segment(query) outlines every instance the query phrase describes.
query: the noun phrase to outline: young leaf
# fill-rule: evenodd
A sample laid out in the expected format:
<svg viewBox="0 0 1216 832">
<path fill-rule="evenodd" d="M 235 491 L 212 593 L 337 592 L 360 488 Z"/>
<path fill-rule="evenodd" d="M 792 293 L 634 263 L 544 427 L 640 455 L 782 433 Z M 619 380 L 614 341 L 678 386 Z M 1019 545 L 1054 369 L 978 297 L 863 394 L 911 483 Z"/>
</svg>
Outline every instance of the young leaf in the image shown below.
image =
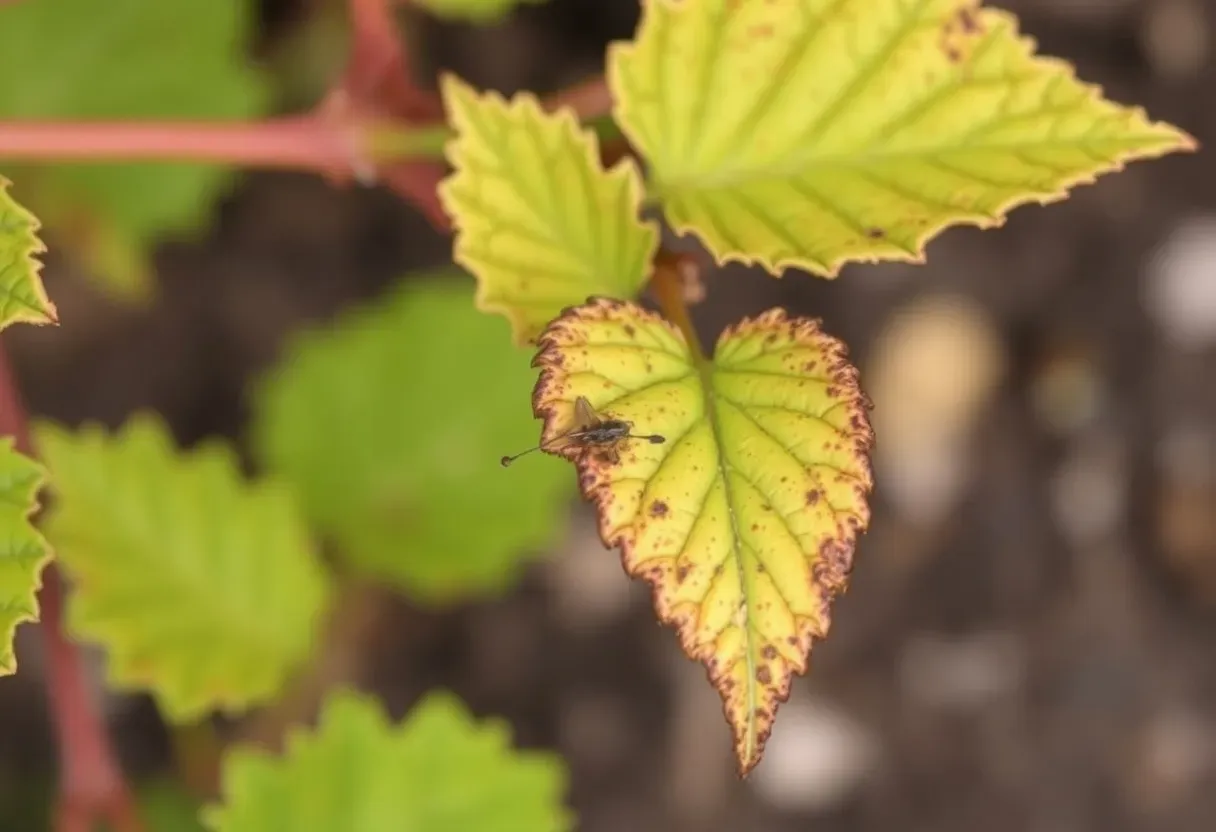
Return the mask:
<svg viewBox="0 0 1216 832">
<path fill-rule="evenodd" d="M 255 19 L 250 0 L 177 0 L 167 3 L 144 0 L 108 0 L 101 18 L 95 0 L 37 0 L 33 2 L 0 3 L 0 77 L 21 80 L 0 85 L 0 119 L 232 119 L 252 117 L 266 110 L 268 87 L 247 62 L 244 53 Z M 219 168 L 205 166 L 112 164 L 26 167 L 11 173 L 50 232 L 71 245 L 87 266 L 111 288 L 129 297 L 147 292 L 151 269 L 146 246 L 166 235 L 192 231 L 204 224 L 214 198 L 226 188 L 231 177 Z"/>
<path fill-rule="evenodd" d="M 411 278 L 375 306 L 346 316 L 333 330 L 304 336 L 292 351 L 283 368 L 267 380 L 259 394 L 253 434 L 256 450 L 266 466 L 296 485 L 310 519 L 338 542 L 339 553 L 360 570 L 393 582 L 422 599 L 445 602 L 455 596 L 499 589 L 514 577 L 524 559 L 554 540 L 574 489 L 567 470 L 540 457 L 505 472 L 499 462 L 502 455 L 536 443 L 536 425 L 526 408 L 526 392 L 533 379 L 527 354 L 512 347 L 505 322 L 474 310 L 468 281 L 450 277 Z"/>
<path fill-rule="evenodd" d="M 544 114 L 534 96 L 522 93 L 509 103 L 494 92 L 481 95 L 449 74 L 441 84 L 450 121 L 458 134 L 446 153 L 456 172 L 440 185 L 440 197 L 456 228 L 455 260 L 478 277 L 477 308 L 504 314 L 510 320 L 516 342 L 530 341 L 563 309 L 592 295 L 631 298 L 646 280 L 657 241 L 657 229 L 637 218 L 642 195 L 639 175 L 632 161 L 626 159 L 607 172 L 600 166 L 596 135 L 579 127 L 571 111 Z"/>
<path fill-rule="evenodd" d="M 40 275 L 41 264 L 36 257 L 46 250 L 36 233 L 40 227 L 37 219 L 14 200 L 9 192 L 10 182 L 0 176 L 0 330 L 15 322 L 42 324 L 56 322 L 56 310 L 46 294 Z"/>
<path fill-rule="evenodd" d="M 525 3 L 539 4 L 547 0 L 415 0 L 415 4 L 425 9 L 441 19 L 461 19 L 483 24 L 495 22 L 503 18 L 516 6 Z"/>
<path fill-rule="evenodd" d="M 285 758 L 277 762 L 258 750 L 236 750 L 225 761 L 223 775 L 224 806 L 205 811 L 205 821 L 215 832 L 261 832 L 265 830 L 371 832 L 562 832 L 573 827 L 570 815 L 561 803 L 567 780 L 562 763 L 551 754 L 512 751 L 506 728 L 493 721 L 476 724 L 454 695 L 433 693 L 417 706 L 405 722 L 392 727 L 374 700 L 343 690 L 328 698 L 314 733 L 300 732 L 289 738 Z"/>
<path fill-rule="evenodd" d="M 1007 12 L 977 8 L 977 0 L 697 0 L 647 0 L 635 42 L 612 46 L 608 72 L 619 124 L 650 164 L 651 187 L 676 231 L 694 231 L 721 261 L 757 262 L 775 272 L 792 265 L 830 278 L 848 260 L 922 260 L 925 243 L 946 227 L 959 224 L 993 227 L 1017 204 L 1062 200 L 1070 189 L 1133 160 L 1196 147 L 1192 139 L 1170 125 L 1148 122 L 1141 110 L 1124 108 L 1103 99 L 1098 88 L 1078 82 L 1067 63 L 1034 56 L 1034 42 L 1017 34 L 1015 18 Z"/>
<path fill-rule="evenodd" d="M 30 516 L 37 507 L 37 494 L 45 479 L 45 471 L 36 463 L 16 451 L 11 437 L 2 437 L 0 441 L 0 676 L 16 673 L 16 660 L 13 650 L 13 638 L 18 624 L 38 619 L 38 605 L 35 592 L 39 589 L 42 570 L 51 555 L 46 542 L 29 520 Z"/>
<path fill-rule="evenodd" d="M 275 484 L 242 482 L 233 453 L 223 444 L 208 444 L 186 454 L 175 450 L 165 428 L 150 415 L 139 415 L 112 437 L 91 426 L 73 434 L 51 425 L 37 427 L 37 443 L 51 473 L 56 499 L 43 527 L 76 590 L 69 596 L 68 625 L 79 638 L 100 642 L 109 652 L 111 681 L 120 688 L 149 688 L 166 716 L 173 721 L 192 721 L 214 708 L 237 711 L 271 698 L 308 654 L 330 590 L 293 501 Z"/>
<path fill-rule="evenodd" d="M 759 760 L 779 703 L 787 698 L 792 674 L 805 672 L 812 641 L 828 634 L 830 600 L 846 586 L 857 536 L 869 523 L 867 496 L 872 485 L 868 454 L 872 441 L 866 401 L 842 343 L 821 332 L 817 321 L 789 317 L 779 308 L 729 328 L 720 337 L 712 363 L 695 355 L 674 325 L 631 303 L 596 299 L 557 318 L 541 337 L 534 409 L 545 420 L 544 441 L 550 443 L 572 426 L 574 400 L 583 395 L 602 416 L 632 421 L 635 433 L 664 435 L 662 445 L 632 440 L 617 464 L 567 443 L 558 452 L 577 463 L 583 494 L 596 504 L 604 544 L 621 548 L 625 570 L 650 582 L 659 619 L 676 626 L 684 652 L 707 665 L 711 680 L 724 699 L 741 772 L 746 774 Z"/>
</svg>

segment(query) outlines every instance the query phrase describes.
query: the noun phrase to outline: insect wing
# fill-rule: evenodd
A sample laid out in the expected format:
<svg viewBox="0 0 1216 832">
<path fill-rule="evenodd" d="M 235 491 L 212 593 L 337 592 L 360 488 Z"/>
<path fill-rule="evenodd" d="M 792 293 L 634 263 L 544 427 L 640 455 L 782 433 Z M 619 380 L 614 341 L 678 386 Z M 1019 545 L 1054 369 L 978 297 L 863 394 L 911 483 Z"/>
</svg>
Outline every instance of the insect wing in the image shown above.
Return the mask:
<svg viewBox="0 0 1216 832">
<path fill-rule="evenodd" d="M 598 415 L 587 398 L 583 396 L 578 396 L 575 402 L 574 411 L 575 427 L 572 433 L 585 431 L 595 426 L 601 421 Z"/>
</svg>

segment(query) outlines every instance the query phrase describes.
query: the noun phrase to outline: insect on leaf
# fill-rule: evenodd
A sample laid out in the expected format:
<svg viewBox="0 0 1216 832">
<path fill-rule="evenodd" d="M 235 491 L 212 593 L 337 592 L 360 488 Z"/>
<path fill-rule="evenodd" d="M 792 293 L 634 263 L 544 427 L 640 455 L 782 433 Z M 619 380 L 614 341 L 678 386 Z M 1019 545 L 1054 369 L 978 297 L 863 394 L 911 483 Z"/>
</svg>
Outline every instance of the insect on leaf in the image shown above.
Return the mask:
<svg viewBox="0 0 1216 832">
<path fill-rule="evenodd" d="M 40 225 L 37 219 L 14 200 L 9 192 L 10 182 L 0 176 L 0 330 L 15 322 L 40 324 L 56 323 L 56 310 L 46 294 L 40 275 L 41 265 L 37 257 L 46 250 L 37 235 Z"/>
<path fill-rule="evenodd" d="M 1066 62 L 1035 56 L 1033 41 L 1019 35 L 1014 16 L 964 0 L 646 0 L 635 40 L 611 47 L 608 74 L 621 128 L 649 163 L 650 187 L 677 232 L 694 231 L 721 261 L 757 262 L 773 272 L 796 266 L 830 278 L 848 261 L 921 260 L 925 242 L 950 225 L 996 226 L 1015 205 L 1064 199 L 1069 189 L 1134 160 L 1194 148 L 1194 140 L 1170 125 L 1148 121 L 1141 110 L 1112 104 L 1095 87 L 1079 82 Z"/>
<path fill-rule="evenodd" d="M 31 522 L 30 515 L 37 507 L 37 494 L 45 479 L 45 471 L 40 465 L 16 451 L 12 437 L 2 437 L 0 441 L 0 676 L 16 673 L 16 660 L 13 650 L 13 640 L 16 627 L 23 622 L 37 620 L 39 611 L 36 597 L 42 571 L 50 556 L 47 543 Z"/>
<path fill-rule="evenodd" d="M 657 229 L 638 218 L 641 195 L 640 177 L 633 162 L 625 159 L 607 172 L 601 167 L 595 134 L 580 128 L 570 110 L 547 115 L 532 94 L 521 94 L 508 102 L 496 93 L 480 94 L 449 74 L 441 83 L 449 118 L 458 134 L 446 153 L 455 171 L 440 187 L 440 197 L 456 228 L 455 259 L 478 279 L 477 308 L 504 314 L 510 320 L 516 342 L 530 341 L 566 307 L 596 295 L 626 298 L 634 296 L 648 277 L 650 260 L 657 244 Z"/>
<path fill-rule="evenodd" d="M 176 451 L 165 428 L 150 415 L 138 415 L 113 436 L 91 426 L 73 434 L 53 425 L 39 426 L 35 439 L 51 474 L 56 499 L 43 526 L 60 563 L 76 587 L 67 604 L 67 625 L 78 638 L 101 643 L 108 651 L 110 681 L 122 689 L 150 689 L 165 716 L 172 721 L 193 721 L 213 709 L 237 711 L 270 699 L 308 656 L 329 597 L 329 587 L 294 501 L 282 487 L 270 482 L 243 483 L 233 454 L 224 444 L 209 444 L 187 453 Z"/>
<path fill-rule="evenodd" d="M 872 484 L 868 455 L 872 442 L 866 401 L 842 344 L 821 331 L 817 321 L 790 317 L 778 308 L 728 328 L 718 340 L 712 362 L 694 355 L 676 327 L 633 303 L 598 299 L 567 311 L 541 335 L 534 409 L 545 422 L 543 440 L 547 443 L 570 427 L 576 398 L 585 395 L 600 414 L 632 422 L 638 432 L 664 435 L 663 444 L 631 439 L 615 463 L 563 444 L 555 451 L 577 463 L 582 491 L 598 508 L 600 533 L 606 545 L 620 547 L 626 572 L 650 582 L 659 619 L 676 627 L 685 653 L 707 665 L 711 681 L 723 697 L 742 774 L 758 763 L 779 703 L 787 698 L 793 674 L 806 672 L 812 641 L 827 636 L 832 598 L 845 588 L 856 540 L 869 521 L 868 494 Z"/>
<path fill-rule="evenodd" d="M 399 726 L 389 724 L 376 701 L 359 694 L 341 690 L 326 699 L 316 731 L 298 731 L 288 739 L 286 754 L 277 761 L 261 750 L 239 749 L 227 756 L 222 773 L 224 805 L 205 810 L 205 820 L 214 832 L 261 832 L 280 829 L 295 832 L 384 832 L 563 832 L 573 827 L 570 813 L 561 805 L 567 777 L 559 759 L 547 753 L 512 750 L 506 728 L 496 721 L 475 722 L 456 697 L 446 693 L 430 693 Z"/>
</svg>

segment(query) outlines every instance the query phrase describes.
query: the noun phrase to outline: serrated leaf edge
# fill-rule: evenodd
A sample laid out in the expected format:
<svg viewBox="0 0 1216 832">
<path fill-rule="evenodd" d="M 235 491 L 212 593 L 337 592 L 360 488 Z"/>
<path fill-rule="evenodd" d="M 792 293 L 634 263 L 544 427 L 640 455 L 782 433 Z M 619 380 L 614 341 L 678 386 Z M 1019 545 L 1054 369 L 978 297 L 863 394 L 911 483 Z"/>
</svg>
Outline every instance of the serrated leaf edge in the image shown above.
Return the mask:
<svg viewBox="0 0 1216 832">
<path fill-rule="evenodd" d="M 828 568 L 815 568 L 813 575 L 822 594 L 822 633 L 808 637 L 799 648 L 808 659 L 804 668 L 786 676 L 777 687 L 773 708 L 762 728 L 752 735 L 752 742 L 741 745 L 724 695 L 722 711 L 736 743 L 739 777 L 744 778 L 760 762 L 780 705 L 788 700 L 794 675 L 804 675 L 809 669 L 809 656 L 814 643 L 826 639 L 831 623 L 831 604 L 846 591 L 858 538 L 867 530 L 870 512 L 868 502 L 862 504 L 865 515 L 859 525 L 842 524 L 843 535 L 822 553 Z M 874 405 L 859 385 L 859 370 L 848 362 L 848 350 L 843 341 L 823 331 L 821 319 L 792 317 L 782 308 L 774 308 L 754 317 L 747 317 L 726 327 L 718 337 L 716 346 L 748 331 L 788 323 L 805 325 L 823 346 L 826 374 L 851 392 L 844 400 L 860 427 L 864 480 L 859 484 L 867 496 L 872 493 L 874 478 L 870 456 L 875 436 L 867 413 Z M 568 325 L 585 323 L 587 313 L 593 310 L 606 312 L 627 309 L 646 323 L 664 326 L 685 345 L 688 340 L 671 321 L 632 302 L 593 296 L 583 305 L 566 308 L 542 333 L 533 365 L 541 370 L 532 397 L 533 414 L 543 421 L 542 441 L 547 444 L 558 436 L 560 414 L 542 403 L 547 389 L 561 372 L 561 344 L 555 334 Z M 632 561 L 632 550 L 623 528 L 614 535 L 607 522 L 606 503 L 611 497 L 592 487 L 594 479 L 587 474 L 589 466 L 575 447 L 542 448 L 545 453 L 567 459 L 575 464 L 581 494 L 596 508 L 598 534 L 605 547 L 619 550 L 624 570 L 630 578 L 642 578 L 649 586 L 652 604 L 661 623 L 676 630 L 679 645 L 686 656 L 704 666 L 711 686 L 721 694 L 721 674 L 716 675 L 710 662 L 696 655 L 690 634 L 685 629 L 686 620 L 673 617 L 661 593 L 661 587 L 648 571 L 636 570 Z M 755 684 L 754 668 L 749 668 L 749 684 Z M 701 381 L 707 405 L 713 400 Z M 705 362 L 712 368 L 712 355 Z M 713 420 L 708 407 L 706 419 Z M 697 360 L 690 354 L 690 365 Z"/>
<path fill-rule="evenodd" d="M 503 108 L 508 116 L 522 118 L 555 119 L 563 130 L 571 130 L 593 169 L 603 170 L 607 179 L 624 178 L 630 203 L 641 207 L 645 196 L 643 176 L 637 164 L 629 157 L 623 158 L 610 168 L 604 168 L 601 162 L 601 150 L 597 133 L 583 127 L 575 111 L 570 106 L 563 106 L 551 111 L 544 109 L 536 95 L 529 92 L 521 92 L 509 99 L 495 90 L 479 91 L 452 72 L 443 72 L 439 78 L 439 86 L 449 124 L 454 124 L 454 113 L 477 98 Z M 513 342 L 518 346 L 535 344 L 540 335 L 527 336 L 528 327 L 523 313 L 514 311 L 512 306 L 489 299 L 486 283 L 465 254 L 462 243 L 465 233 L 461 228 L 449 192 L 456 179 L 464 173 L 452 161 L 465 137 L 457 133 L 445 144 L 444 155 L 454 171 L 437 186 L 438 197 L 453 226 L 453 261 L 475 278 L 476 285 L 474 303 L 476 308 L 486 313 L 503 315 L 510 323 Z M 654 230 L 651 247 L 646 259 L 652 262 L 659 245 L 660 234 L 655 222 L 638 220 L 643 226 Z"/>
<path fill-rule="evenodd" d="M 38 256 L 47 252 L 46 246 L 38 235 L 42 227 L 41 221 L 28 209 L 14 198 L 11 192 L 12 182 L 0 174 L 0 194 L 8 198 L 13 212 L 25 223 L 34 244 L 19 253 L 30 267 L 32 283 L 36 296 L 45 309 L 37 309 L 29 306 L 23 302 L 17 302 L 14 307 L 28 311 L 14 315 L 5 327 L 14 323 L 27 323 L 37 325 L 58 325 L 57 309 L 47 294 L 41 276 L 43 264 Z M 18 300 L 9 295 L 11 300 Z"/>
<path fill-rule="evenodd" d="M 23 623 L 40 621 L 41 611 L 37 596 L 43 585 L 42 578 L 43 571 L 53 558 L 52 550 L 48 542 L 31 520 L 41 507 L 37 496 L 48 481 L 48 473 L 45 467 L 33 459 L 14 450 L 15 438 L 11 436 L 0 437 L 0 454 L 10 451 L 19 455 L 22 460 L 28 464 L 32 476 L 24 497 L 24 519 L 29 524 L 35 540 L 41 544 L 42 555 L 34 567 L 31 591 L 33 600 L 30 608 L 19 615 L 13 622 L 13 633 Z M 10 665 L 0 662 L 0 677 L 16 674 L 18 667 L 15 652 L 12 652 Z M 4 180 L 0 177 L 0 189 Z"/>
<path fill-rule="evenodd" d="M 1066 200 L 1075 188 L 1096 183 L 1099 177 L 1123 171 L 1130 162 L 1160 158 L 1171 153 L 1197 151 L 1201 145 L 1194 137 L 1171 124 L 1150 120 L 1145 109 L 1140 106 L 1119 105 L 1132 117 L 1143 121 L 1148 128 L 1173 133 L 1176 140 L 1175 146 L 1135 151 L 1092 173 L 1076 174 L 1066 179 L 1057 192 L 1014 196 L 996 205 L 991 215 L 959 218 L 924 225 L 914 236 L 912 250 L 873 256 L 842 255 L 827 263 L 826 268 L 792 257 L 770 258 L 764 255 L 741 252 L 719 253 L 696 224 L 664 216 L 672 231 L 680 237 L 691 235 L 707 249 L 718 265 L 723 266 L 733 262 L 748 266 L 759 265 L 774 277 L 781 278 L 787 269 L 800 269 L 820 278 L 831 279 L 838 277 L 844 266 L 854 263 L 900 262 L 914 264 L 925 264 L 927 244 L 944 231 L 956 227 L 974 227 L 984 230 L 1003 227 L 1011 210 L 1027 204 L 1047 205 Z M 613 118 L 632 146 L 642 152 L 638 134 L 627 121 L 630 108 L 618 91 L 622 88 L 620 61 L 633 57 L 637 50 L 636 37 L 647 26 L 654 6 L 664 5 L 672 16 L 695 13 L 697 4 L 680 0 L 642 0 L 640 17 L 633 40 L 609 43 L 606 56 L 606 77 L 613 100 Z M 1102 85 L 1083 81 L 1077 77 L 1075 67 L 1063 59 L 1037 54 L 1038 41 L 1032 36 L 1021 34 L 1017 16 L 1002 9 L 984 7 L 974 9 L 989 23 L 1000 22 L 1009 26 L 1011 36 L 1027 55 L 1047 69 L 1053 67 L 1088 93 L 1087 102 L 1118 103 L 1104 97 Z"/>
</svg>

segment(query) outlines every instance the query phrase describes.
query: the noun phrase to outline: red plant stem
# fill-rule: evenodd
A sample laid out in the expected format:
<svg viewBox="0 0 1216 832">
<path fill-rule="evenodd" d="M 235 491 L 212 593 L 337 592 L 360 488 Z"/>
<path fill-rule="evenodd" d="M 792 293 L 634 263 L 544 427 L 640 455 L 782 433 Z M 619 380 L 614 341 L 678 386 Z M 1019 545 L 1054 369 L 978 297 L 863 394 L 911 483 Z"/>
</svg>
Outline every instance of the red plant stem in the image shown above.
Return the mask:
<svg viewBox="0 0 1216 832">
<path fill-rule="evenodd" d="M 55 822 L 56 832 L 91 832 L 97 819 L 108 820 L 115 832 L 143 832 L 143 827 L 115 756 L 105 725 L 89 692 L 81 649 L 67 637 L 63 627 L 63 588 L 61 578 L 53 563 L 43 570 L 41 588 L 38 594 L 41 627 L 47 662 L 47 695 L 57 735 L 61 775 L 60 790 Z M 4 350 L 0 343 L 0 434 L 14 436 L 16 449 L 29 456 L 34 456 L 25 410 Z"/>
<path fill-rule="evenodd" d="M 316 117 L 302 116 L 255 123 L 175 122 L 152 123 L 0 122 L 0 158 L 28 161 L 51 160 L 58 161 L 169 161 L 218 162 L 254 167 L 292 168 L 337 173 L 351 170 L 351 160 L 359 150 L 354 131 L 345 131 Z"/>
</svg>

